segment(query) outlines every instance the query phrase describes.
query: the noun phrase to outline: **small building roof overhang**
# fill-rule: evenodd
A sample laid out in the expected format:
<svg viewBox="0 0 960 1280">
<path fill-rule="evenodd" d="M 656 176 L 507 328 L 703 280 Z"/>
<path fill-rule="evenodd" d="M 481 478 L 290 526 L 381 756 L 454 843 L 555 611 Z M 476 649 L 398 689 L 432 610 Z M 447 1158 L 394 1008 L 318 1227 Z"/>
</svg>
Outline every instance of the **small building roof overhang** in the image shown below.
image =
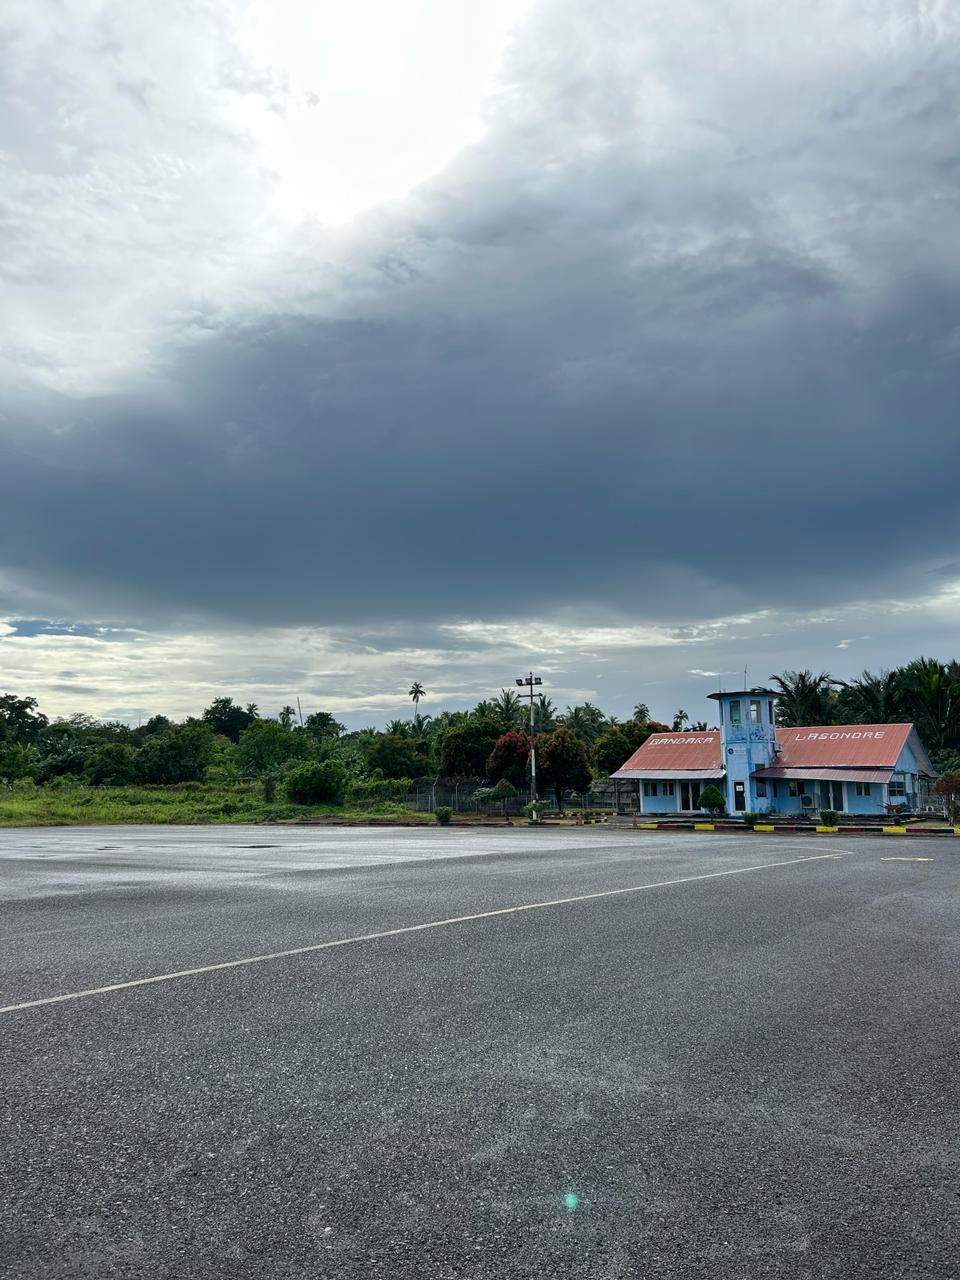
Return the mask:
<svg viewBox="0 0 960 1280">
<path fill-rule="evenodd" d="M 704 779 L 718 779 L 724 777 L 724 770 L 720 768 L 687 770 L 675 769 L 620 769 L 609 776 L 615 779 L 667 780 L 684 781 L 698 781 Z"/>
<path fill-rule="evenodd" d="M 801 780 L 844 781 L 874 783 L 888 783 L 894 771 L 890 768 L 873 768 L 867 767 L 851 768 L 815 766 L 806 767 L 784 766 L 774 766 L 757 770 L 750 776 L 758 780 Z"/>
</svg>

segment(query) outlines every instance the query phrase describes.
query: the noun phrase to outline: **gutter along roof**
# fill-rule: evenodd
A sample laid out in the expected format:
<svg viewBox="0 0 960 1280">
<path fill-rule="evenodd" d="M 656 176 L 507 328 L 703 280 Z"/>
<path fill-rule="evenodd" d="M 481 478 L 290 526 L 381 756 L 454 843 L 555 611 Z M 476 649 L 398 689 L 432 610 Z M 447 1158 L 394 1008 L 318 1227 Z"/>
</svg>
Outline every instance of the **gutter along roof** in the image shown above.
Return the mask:
<svg viewBox="0 0 960 1280">
<path fill-rule="evenodd" d="M 616 778 L 634 778 L 646 780 L 700 780 L 705 778 L 718 779 L 724 776 L 723 768 L 703 769 L 652 769 L 630 770 L 626 766 L 610 776 Z"/>
</svg>

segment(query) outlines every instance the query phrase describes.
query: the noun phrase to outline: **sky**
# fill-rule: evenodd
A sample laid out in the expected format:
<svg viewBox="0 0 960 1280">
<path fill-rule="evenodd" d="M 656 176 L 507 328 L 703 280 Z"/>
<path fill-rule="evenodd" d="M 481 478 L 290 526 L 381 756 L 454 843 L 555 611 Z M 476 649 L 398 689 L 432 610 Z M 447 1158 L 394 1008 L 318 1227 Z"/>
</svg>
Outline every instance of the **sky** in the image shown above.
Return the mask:
<svg viewBox="0 0 960 1280">
<path fill-rule="evenodd" d="M 7 0 L 0 32 L 0 688 L 38 697 L 45 712 L 127 719 L 194 714 L 221 693 L 273 713 L 296 698 L 358 727 L 409 714 L 412 680 L 426 686 L 421 712 L 466 708 L 533 669 L 559 707 L 588 699 L 624 719 L 641 700 L 659 718 L 710 718 L 709 692 L 798 667 L 848 677 L 923 655 L 957 657 L 960 626 L 960 213 L 960 7 L 942 0 L 494 0 L 168 0 Z"/>
</svg>

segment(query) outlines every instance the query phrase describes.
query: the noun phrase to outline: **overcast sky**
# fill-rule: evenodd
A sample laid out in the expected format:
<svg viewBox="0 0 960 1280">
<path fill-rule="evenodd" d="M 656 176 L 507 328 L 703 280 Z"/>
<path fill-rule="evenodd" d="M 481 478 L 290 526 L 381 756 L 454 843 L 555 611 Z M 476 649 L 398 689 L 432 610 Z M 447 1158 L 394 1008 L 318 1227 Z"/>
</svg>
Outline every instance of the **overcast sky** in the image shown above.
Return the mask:
<svg viewBox="0 0 960 1280">
<path fill-rule="evenodd" d="M 186 715 L 225 691 L 270 713 L 297 696 L 358 726 L 408 712 L 411 680 L 427 686 L 423 712 L 468 706 L 533 666 L 559 705 L 588 698 L 624 718 L 641 699 L 662 719 L 679 707 L 709 719 L 711 688 L 801 665 L 845 676 L 926 654 L 960 653 L 960 385 L 960 5 L 941 0 L 389 0 L 6 0 L 0 49 L 0 687 L 39 697 L 48 714 Z"/>
</svg>

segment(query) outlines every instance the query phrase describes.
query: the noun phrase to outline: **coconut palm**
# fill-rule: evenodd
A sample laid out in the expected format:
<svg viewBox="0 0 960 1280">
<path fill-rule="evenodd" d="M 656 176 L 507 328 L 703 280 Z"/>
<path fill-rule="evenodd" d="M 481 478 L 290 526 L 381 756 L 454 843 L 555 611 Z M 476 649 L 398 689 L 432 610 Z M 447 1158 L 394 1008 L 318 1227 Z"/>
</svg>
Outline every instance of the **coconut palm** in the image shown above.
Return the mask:
<svg viewBox="0 0 960 1280">
<path fill-rule="evenodd" d="M 865 669 L 858 679 L 847 682 L 841 682 L 837 708 L 843 722 L 867 724 L 876 723 L 891 723 L 899 721 L 903 715 L 903 696 L 898 671 L 881 670 L 877 675 Z"/>
<path fill-rule="evenodd" d="M 409 724 L 410 736 L 419 741 L 422 741 L 430 736 L 431 731 L 428 727 L 432 719 L 430 715 L 423 716 L 417 713 Z"/>
<path fill-rule="evenodd" d="M 515 726 L 522 721 L 524 713 L 523 703 L 519 695 L 507 689 L 501 689 L 500 695 L 491 702 L 494 715 L 509 727 Z"/>
<path fill-rule="evenodd" d="M 648 722 L 651 718 L 649 707 L 644 702 L 640 702 L 634 707 L 633 718 L 636 722 L 643 724 Z"/>
<path fill-rule="evenodd" d="M 415 716 L 418 712 L 419 708 L 419 702 L 425 694 L 425 690 L 420 681 L 414 681 L 409 691 L 409 695 L 414 703 L 415 711 Z"/>
<path fill-rule="evenodd" d="M 956 744 L 960 737 L 960 668 L 956 662 L 945 664 L 933 659 L 919 658 L 899 669 L 896 674 L 901 704 L 908 720 L 914 723 L 921 738 L 928 750 L 936 751 Z"/>
<path fill-rule="evenodd" d="M 588 702 L 571 708 L 568 706 L 564 715 L 560 718 L 560 722 L 564 727 L 569 728 L 579 740 L 588 745 L 593 742 L 602 731 L 607 723 L 603 711 Z"/>
<path fill-rule="evenodd" d="M 836 696 L 834 689 L 836 682 L 830 674 L 824 673 L 814 676 L 810 670 L 788 671 L 770 677 L 772 684 L 780 691 L 777 706 L 777 721 L 785 727 L 826 724 L 830 723 L 835 712 Z"/>
<path fill-rule="evenodd" d="M 533 721 L 535 733 L 543 733 L 550 732 L 556 728 L 558 723 L 555 706 L 551 699 L 542 693 L 535 701 L 533 705 Z"/>
</svg>

